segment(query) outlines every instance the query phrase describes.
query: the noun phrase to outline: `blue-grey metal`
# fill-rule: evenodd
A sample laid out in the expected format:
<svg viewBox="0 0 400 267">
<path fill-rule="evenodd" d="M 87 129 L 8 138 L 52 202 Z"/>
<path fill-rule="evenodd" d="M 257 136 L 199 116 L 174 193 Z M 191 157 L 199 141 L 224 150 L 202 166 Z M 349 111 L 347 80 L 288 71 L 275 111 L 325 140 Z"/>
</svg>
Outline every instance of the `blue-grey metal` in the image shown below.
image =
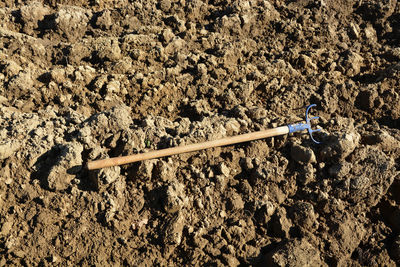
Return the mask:
<svg viewBox="0 0 400 267">
<path fill-rule="evenodd" d="M 310 121 L 314 119 L 318 119 L 320 117 L 315 117 L 309 118 L 308 114 L 311 107 L 317 106 L 315 105 L 317 104 L 312 104 L 307 107 L 305 114 L 306 119 L 306 123 L 291 124 L 287 125 L 289 129 L 289 133 L 297 132 L 300 131 L 305 130 L 307 129 L 310 136 L 311 140 L 317 144 L 320 144 L 321 142 L 315 140 L 313 137 L 312 133 L 320 131 L 322 129 L 317 129 L 315 130 L 311 129 L 311 125 Z"/>
</svg>

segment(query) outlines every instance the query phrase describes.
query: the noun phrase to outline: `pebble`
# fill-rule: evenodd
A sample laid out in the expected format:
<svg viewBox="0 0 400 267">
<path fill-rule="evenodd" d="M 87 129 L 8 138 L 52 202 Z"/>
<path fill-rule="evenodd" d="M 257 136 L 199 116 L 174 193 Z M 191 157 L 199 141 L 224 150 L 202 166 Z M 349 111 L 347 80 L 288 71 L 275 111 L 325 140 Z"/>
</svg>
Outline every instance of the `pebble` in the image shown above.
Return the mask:
<svg viewBox="0 0 400 267">
<path fill-rule="evenodd" d="M 360 30 L 359 26 L 353 23 L 350 23 L 350 33 L 353 38 L 357 39 L 359 38 Z"/>
<path fill-rule="evenodd" d="M 230 175 L 230 170 L 226 165 L 225 163 L 221 163 L 219 166 L 218 170 L 220 174 L 222 174 L 227 177 Z"/>
</svg>

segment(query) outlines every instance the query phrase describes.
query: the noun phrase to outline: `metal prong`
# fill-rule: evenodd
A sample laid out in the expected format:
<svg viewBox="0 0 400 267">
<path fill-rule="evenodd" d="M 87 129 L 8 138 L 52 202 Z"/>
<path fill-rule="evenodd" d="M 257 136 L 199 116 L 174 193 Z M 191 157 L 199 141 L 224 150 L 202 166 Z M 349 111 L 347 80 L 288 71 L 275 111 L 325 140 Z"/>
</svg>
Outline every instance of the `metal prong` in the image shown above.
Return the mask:
<svg viewBox="0 0 400 267">
<path fill-rule="evenodd" d="M 318 132 L 322 130 L 320 129 L 314 129 L 316 130 L 311 129 L 311 125 L 310 121 L 315 119 L 319 119 L 319 117 L 318 116 L 310 118 L 308 117 L 308 113 L 311 107 L 317 106 L 315 105 L 317 104 L 312 104 L 308 106 L 306 110 L 306 119 L 307 129 L 309 133 L 311 139 L 314 143 L 319 144 L 322 142 L 317 141 L 314 139 L 312 133 L 314 132 Z"/>
<path fill-rule="evenodd" d="M 317 141 L 313 138 L 312 134 L 310 132 L 310 137 L 314 143 L 319 144 L 321 144 L 321 142 Z"/>
</svg>

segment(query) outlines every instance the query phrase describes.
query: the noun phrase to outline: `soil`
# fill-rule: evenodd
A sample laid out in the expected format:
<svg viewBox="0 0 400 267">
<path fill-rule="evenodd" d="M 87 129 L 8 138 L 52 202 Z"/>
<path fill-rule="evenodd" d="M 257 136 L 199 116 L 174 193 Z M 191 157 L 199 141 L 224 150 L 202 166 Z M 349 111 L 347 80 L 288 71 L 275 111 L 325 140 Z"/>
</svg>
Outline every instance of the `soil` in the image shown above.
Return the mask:
<svg viewBox="0 0 400 267">
<path fill-rule="evenodd" d="M 204 266 L 400 266 L 400 3 L 396 0 L 378 1 L 205 0 L 115 1 L 14 1 L 4 0 L 0 5 L 0 265 L 53 265 Z M 302 120 L 305 108 L 310 102 L 318 105 L 310 111 L 320 117 L 314 126 L 324 130 L 314 135 L 321 145 L 313 144 L 306 134 L 294 134 L 88 172 L 85 165 L 88 161 L 215 139 L 275 127 Z"/>
</svg>

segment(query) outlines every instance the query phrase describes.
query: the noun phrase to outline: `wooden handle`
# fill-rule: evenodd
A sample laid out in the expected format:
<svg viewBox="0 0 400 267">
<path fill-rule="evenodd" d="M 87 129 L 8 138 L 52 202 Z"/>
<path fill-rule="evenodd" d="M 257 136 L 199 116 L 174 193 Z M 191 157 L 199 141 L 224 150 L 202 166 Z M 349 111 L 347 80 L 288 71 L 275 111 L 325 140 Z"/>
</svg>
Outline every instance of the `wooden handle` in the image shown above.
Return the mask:
<svg viewBox="0 0 400 267">
<path fill-rule="evenodd" d="M 88 162 L 87 167 L 89 170 L 93 170 L 108 167 L 121 165 L 135 162 L 144 160 L 158 158 L 178 154 L 196 151 L 205 149 L 250 141 L 270 137 L 287 134 L 289 133 L 289 128 L 286 126 L 282 126 L 276 128 L 230 137 L 223 138 L 218 140 L 208 141 L 205 142 L 187 145 L 152 151 L 140 154 L 131 155 L 119 157 L 105 159 Z"/>
</svg>

